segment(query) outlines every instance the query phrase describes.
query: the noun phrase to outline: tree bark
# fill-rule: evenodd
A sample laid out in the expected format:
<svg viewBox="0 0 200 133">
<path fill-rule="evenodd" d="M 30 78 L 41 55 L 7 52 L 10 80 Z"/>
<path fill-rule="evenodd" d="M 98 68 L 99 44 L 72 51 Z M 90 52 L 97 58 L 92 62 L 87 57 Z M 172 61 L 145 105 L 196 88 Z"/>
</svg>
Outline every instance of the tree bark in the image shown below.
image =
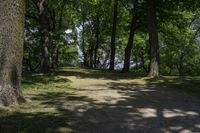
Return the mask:
<svg viewBox="0 0 200 133">
<path fill-rule="evenodd" d="M 128 43 L 125 49 L 125 53 L 124 66 L 122 72 L 129 72 L 130 67 L 130 63 L 131 53 L 133 47 L 133 43 L 136 27 L 135 29 L 136 25 L 136 16 L 135 18 L 133 14 L 132 16 L 131 25 L 129 37 Z"/>
<path fill-rule="evenodd" d="M 25 11 L 25 0 L 4 0 L 0 2 L 0 55 L 0 105 L 4 105 L 17 104 L 25 101 L 20 90 L 21 82 L 22 63 L 23 53 L 24 33 Z"/>
<path fill-rule="evenodd" d="M 111 49 L 110 64 L 110 68 L 108 69 L 113 70 L 114 70 L 115 64 L 115 60 L 116 46 L 116 37 L 117 23 L 118 9 L 118 0 L 114 0 L 114 7 L 113 22 L 112 32 L 111 41 Z"/>
<path fill-rule="evenodd" d="M 159 76 L 160 66 L 160 55 L 159 51 L 158 36 L 157 24 L 156 7 L 156 0 L 149 0 L 147 1 L 148 13 L 148 27 L 149 35 L 150 51 L 150 69 L 149 76 L 152 77 L 157 77 Z"/>
<path fill-rule="evenodd" d="M 99 14 L 98 11 L 96 15 L 97 15 L 96 22 L 96 42 L 94 54 L 94 68 L 97 68 L 98 63 L 97 65 L 98 60 L 97 62 L 97 57 L 99 45 L 99 39 L 100 29 L 99 25 L 100 26 Z"/>
<path fill-rule="evenodd" d="M 88 67 L 87 58 L 86 50 L 85 45 L 85 15 L 82 16 L 84 16 L 82 22 L 83 20 L 82 25 L 82 47 L 83 57 L 84 65 L 83 63 L 84 67 Z"/>
<path fill-rule="evenodd" d="M 92 69 L 94 64 L 93 57 L 94 48 L 93 45 L 91 45 L 89 51 L 89 55 L 90 59 L 89 60 L 89 65 L 91 66 L 88 66 Z"/>
<path fill-rule="evenodd" d="M 31 49 L 29 47 L 28 56 L 28 71 L 32 71 L 31 72 L 33 71 L 32 65 L 32 62 Z"/>
<path fill-rule="evenodd" d="M 48 0 L 39 0 L 39 2 L 37 3 L 39 10 L 39 21 L 40 25 L 41 39 L 42 52 L 41 67 L 41 72 L 44 73 L 48 73 L 50 70 L 50 53 L 49 49 L 50 45 L 50 33 L 49 35 L 50 29 L 50 22 L 48 8 Z"/>
</svg>

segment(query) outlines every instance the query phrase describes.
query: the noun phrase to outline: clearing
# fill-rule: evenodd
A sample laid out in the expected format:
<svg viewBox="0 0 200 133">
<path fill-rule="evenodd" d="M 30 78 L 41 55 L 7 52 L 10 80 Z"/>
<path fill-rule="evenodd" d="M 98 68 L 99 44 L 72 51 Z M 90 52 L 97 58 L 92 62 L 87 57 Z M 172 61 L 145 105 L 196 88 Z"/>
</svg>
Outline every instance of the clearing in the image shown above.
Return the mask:
<svg viewBox="0 0 200 133">
<path fill-rule="evenodd" d="M 162 77 L 158 79 L 152 79 L 136 76 L 132 73 L 124 74 L 117 72 L 112 72 L 100 70 L 93 70 L 69 68 L 63 68 L 48 75 L 38 74 L 27 74 L 23 80 L 23 90 L 24 96 L 28 99 L 30 99 L 28 103 L 19 106 L 5 107 L 0 107 L 0 133 L 133 133 L 137 132 L 142 133 L 194 133 L 200 132 L 200 77 Z"/>
</svg>

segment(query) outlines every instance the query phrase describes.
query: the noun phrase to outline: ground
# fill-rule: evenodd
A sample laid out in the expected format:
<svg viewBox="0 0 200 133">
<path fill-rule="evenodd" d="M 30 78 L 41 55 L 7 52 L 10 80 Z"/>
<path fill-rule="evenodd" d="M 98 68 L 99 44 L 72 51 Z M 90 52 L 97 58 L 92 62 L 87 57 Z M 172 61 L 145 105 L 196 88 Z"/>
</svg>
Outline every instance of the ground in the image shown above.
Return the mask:
<svg viewBox="0 0 200 133">
<path fill-rule="evenodd" d="M 0 107 L 0 133 L 191 133 L 200 133 L 200 77 L 161 77 L 157 79 L 152 79 L 138 76 L 133 73 L 125 74 L 118 72 L 112 72 L 100 70 L 93 70 L 69 68 L 63 68 L 47 75 L 39 74 L 26 74 L 23 79 L 23 93 L 28 102 L 20 106 Z"/>
</svg>

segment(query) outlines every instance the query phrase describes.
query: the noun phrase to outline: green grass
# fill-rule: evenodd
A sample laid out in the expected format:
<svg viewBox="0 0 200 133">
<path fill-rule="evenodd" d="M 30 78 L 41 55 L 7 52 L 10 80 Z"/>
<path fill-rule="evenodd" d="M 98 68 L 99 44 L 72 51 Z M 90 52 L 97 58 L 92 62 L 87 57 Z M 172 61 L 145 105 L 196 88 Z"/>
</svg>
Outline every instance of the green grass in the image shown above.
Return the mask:
<svg viewBox="0 0 200 133">
<path fill-rule="evenodd" d="M 67 112 L 63 113 L 59 110 L 58 106 L 65 103 L 68 96 L 70 96 L 69 91 L 73 91 L 70 85 L 70 81 L 66 77 L 60 76 L 55 73 L 50 74 L 30 74 L 24 75 L 22 83 L 22 89 L 24 97 L 27 99 L 28 103 L 17 106 L 5 107 L 0 107 L 0 133 L 49 133 L 47 132 L 53 133 L 57 133 L 74 132 L 70 127 L 65 125 L 70 121 L 71 112 Z"/>
<path fill-rule="evenodd" d="M 175 76 L 163 76 L 165 77 L 161 77 L 153 79 L 148 79 L 150 78 L 146 79 L 146 80 L 148 84 L 153 84 L 157 86 L 157 87 L 166 88 L 171 88 L 176 90 L 185 92 L 192 93 L 200 94 L 200 77 L 198 76 L 194 77 L 196 76 L 190 77 L 192 76 L 181 76 L 183 77 Z"/>
</svg>

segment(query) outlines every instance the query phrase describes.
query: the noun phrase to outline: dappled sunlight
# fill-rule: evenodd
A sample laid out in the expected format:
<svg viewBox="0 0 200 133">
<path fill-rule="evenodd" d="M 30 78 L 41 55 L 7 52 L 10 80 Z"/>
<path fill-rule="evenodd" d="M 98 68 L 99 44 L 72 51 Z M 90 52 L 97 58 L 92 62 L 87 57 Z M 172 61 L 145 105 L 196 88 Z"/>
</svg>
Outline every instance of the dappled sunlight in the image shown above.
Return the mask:
<svg viewBox="0 0 200 133">
<path fill-rule="evenodd" d="M 196 113 L 198 112 L 189 111 L 185 111 L 177 109 L 169 110 L 165 109 L 164 111 L 163 109 L 163 116 L 166 118 L 171 118 L 181 116 L 185 117 L 186 116 L 191 116 L 189 117 L 195 116 L 199 116 L 200 118 L 199 113 L 200 112 Z"/>
<path fill-rule="evenodd" d="M 77 75 L 78 78 L 73 79 L 69 76 L 64 76 L 65 73 L 59 76 L 59 72 L 54 74 L 55 78 L 52 82 L 53 86 L 45 90 L 38 85 L 38 91 L 33 91 L 28 88 L 24 89 L 24 93 L 31 102 L 17 107 L 11 107 L 10 111 L 4 110 L 0 110 L 1 114 L 0 125 L 1 129 L 7 133 L 11 133 L 19 131 L 23 131 L 25 133 L 43 133 L 47 132 L 52 133 L 122 133 L 145 132 L 149 132 L 158 133 L 156 132 L 167 133 L 179 132 L 181 133 L 200 132 L 200 100 L 198 96 L 191 94 L 183 93 L 167 86 L 167 89 L 158 83 L 148 81 L 147 78 L 143 79 L 127 79 L 119 80 L 98 78 L 100 79 L 87 78 Z M 64 84 L 64 86 L 60 88 L 59 84 Z M 44 76 L 44 80 L 48 80 L 48 78 Z M 59 80 L 59 78 L 65 79 L 67 80 Z M 12 128 L 12 132 L 8 131 Z M 42 127 L 36 129 L 35 127 Z"/>
<path fill-rule="evenodd" d="M 158 110 L 151 108 L 137 108 L 137 111 L 143 116 L 141 117 L 148 118 L 156 118 L 157 117 L 157 113 L 155 112 Z"/>
</svg>

